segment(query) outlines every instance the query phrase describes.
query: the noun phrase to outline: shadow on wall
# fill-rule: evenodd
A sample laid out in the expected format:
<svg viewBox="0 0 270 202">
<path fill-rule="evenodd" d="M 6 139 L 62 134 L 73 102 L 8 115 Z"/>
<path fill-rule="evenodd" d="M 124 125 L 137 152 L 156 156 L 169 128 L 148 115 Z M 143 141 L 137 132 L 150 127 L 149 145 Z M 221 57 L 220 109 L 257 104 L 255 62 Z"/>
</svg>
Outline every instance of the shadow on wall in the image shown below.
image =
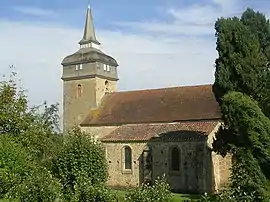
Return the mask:
<svg viewBox="0 0 270 202">
<path fill-rule="evenodd" d="M 148 183 L 152 184 L 157 177 L 165 174 L 173 192 L 189 193 L 196 194 L 209 193 L 213 192 L 214 185 L 213 170 L 213 165 L 211 155 L 211 149 L 206 146 L 207 136 L 199 132 L 182 130 L 180 131 L 171 131 L 167 133 L 163 133 L 150 139 L 139 158 L 140 166 L 139 165 L 140 183 Z"/>
</svg>

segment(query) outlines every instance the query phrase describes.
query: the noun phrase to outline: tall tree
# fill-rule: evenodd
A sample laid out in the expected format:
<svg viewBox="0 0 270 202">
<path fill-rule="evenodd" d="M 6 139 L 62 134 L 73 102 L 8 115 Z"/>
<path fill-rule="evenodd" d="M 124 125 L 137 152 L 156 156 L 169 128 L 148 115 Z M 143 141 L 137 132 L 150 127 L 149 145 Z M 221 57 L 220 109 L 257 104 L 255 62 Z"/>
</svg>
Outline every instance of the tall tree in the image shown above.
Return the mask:
<svg viewBox="0 0 270 202">
<path fill-rule="evenodd" d="M 236 194 L 238 198 L 244 193 L 251 199 L 246 201 L 263 201 L 264 192 L 258 191 L 255 197 L 253 190 L 264 186 L 265 177 L 270 179 L 269 171 L 270 167 L 270 109 L 269 105 L 270 97 L 269 64 L 268 49 L 269 23 L 262 14 L 256 13 L 251 9 L 247 9 L 243 14 L 241 19 L 235 17 L 226 19 L 224 18 L 218 19 L 215 25 L 216 32 L 218 57 L 216 61 L 215 81 L 213 87 L 214 94 L 221 107 L 222 118 L 224 122 L 216 136 L 213 146 L 215 151 L 225 156 L 228 151 L 233 153 L 237 158 L 233 166 L 234 171 L 240 168 L 239 164 L 244 174 L 251 179 L 246 179 L 239 177 L 237 172 L 233 172 L 231 178 L 235 180 L 231 183 L 232 192 Z M 239 192 L 233 184 L 239 184 L 245 192 Z M 256 165 L 256 172 L 249 169 L 252 164 Z M 252 183 L 253 188 L 249 187 Z"/>
<path fill-rule="evenodd" d="M 269 21 L 263 13 L 257 12 L 250 8 L 246 8 L 248 9 L 242 14 L 241 19 L 244 25 L 248 26 L 249 28 L 252 32 L 254 34 L 257 36 L 264 54 L 265 54 L 269 61 L 270 61 L 270 23 Z"/>
<path fill-rule="evenodd" d="M 269 171 L 270 165 L 270 121 L 262 112 L 258 105 L 248 96 L 238 92 L 230 92 L 225 95 L 221 106 L 222 118 L 224 122 L 224 127 L 222 127 L 216 137 L 216 140 L 213 145 L 216 151 L 224 155 L 228 152 L 235 152 L 239 148 L 243 148 L 247 150 L 250 150 L 252 155 L 257 159 L 260 166 L 264 174 L 270 179 L 270 175 Z"/>
<path fill-rule="evenodd" d="M 219 56 L 216 60 L 215 82 L 212 88 L 218 102 L 221 102 L 223 96 L 230 91 L 235 91 L 242 92 L 247 94 L 256 100 L 260 100 L 260 98 L 264 96 L 262 94 L 268 75 L 266 71 L 268 67 L 268 62 L 260 47 L 260 43 L 258 39 L 247 26 L 244 25 L 237 17 L 225 19 L 223 18 L 217 20 L 215 25 L 217 41 L 217 49 Z"/>
<path fill-rule="evenodd" d="M 260 106 L 265 114 L 270 118 L 270 23 L 268 19 L 266 19 L 265 15 L 259 12 L 256 12 L 250 8 L 248 8 L 242 15 L 241 20 L 245 26 L 247 26 L 258 39 L 260 44 L 261 49 L 268 61 L 268 69 L 266 69 L 267 79 L 263 82 L 265 82 L 265 87 L 262 91 L 263 96 L 260 99 Z"/>
</svg>

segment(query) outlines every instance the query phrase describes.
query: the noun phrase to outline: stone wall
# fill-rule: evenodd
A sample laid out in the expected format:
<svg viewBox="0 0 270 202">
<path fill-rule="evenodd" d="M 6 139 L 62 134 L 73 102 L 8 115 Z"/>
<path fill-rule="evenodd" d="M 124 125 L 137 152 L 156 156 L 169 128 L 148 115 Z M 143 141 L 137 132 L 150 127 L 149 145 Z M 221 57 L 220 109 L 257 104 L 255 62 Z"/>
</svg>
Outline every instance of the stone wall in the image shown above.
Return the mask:
<svg viewBox="0 0 270 202">
<path fill-rule="evenodd" d="M 190 142 L 187 141 L 183 142 L 162 142 L 158 144 L 152 144 L 153 152 L 153 179 L 155 179 L 163 174 L 165 174 L 172 189 L 178 192 L 187 193 L 203 193 L 207 191 L 211 185 L 209 182 L 211 178 L 211 173 L 207 172 L 208 167 L 211 156 L 209 151 L 206 147 L 205 142 Z M 170 149 L 177 146 L 180 150 L 180 167 L 179 171 L 171 171 L 169 167 L 170 161 Z"/>
<path fill-rule="evenodd" d="M 142 155 L 144 150 L 150 146 L 152 149 L 153 168 L 152 173 L 152 180 L 155 180 L 159 176 L 165 175 L 172 189 L 176 191 L 182 192 L 199 193 L 210 192 L 212 185 L 212 172 L 209 172 L 209 162 L 211 162 L 211 153 L 206 146 L 206 142 L 170 142 L 138 143 L 130 143 L 105 143 L 106 148 L 106 152 L 109 168 L 109 176 L 108 185 L 115 187 L 135 187 L 140 185 L 143 181 L 142 173 L 143 175 Z M 176 146 L 181 150 L 180 171 L 169 171 L 169 150 L 172 146 Z M 128 145 L 132 150 L 132 172 L 126 172 L 123 168 L 123 148 Z"/>
<path fill-rule="evenodd" d="M 232 163 L 232 157 L 231 155 L 227 155 L 227 156 L 223 158 L 222 156 L 217 154 L 214 152 L 211 153 L 212 157 L 211 162 L 208 163 L 213 166 L 212 167 L 211 169 L 213 173 L 212 176 L 213 176 L 212 183 L 213 184 L 212 191 L 215 192 L 219 190 L 223 186 L 227 183 L 228 183 L 231 172 L 230 167 L 231 169 Z M 212 149 L 212 144 L 215 137 L 216 133 L 221 125 L 221 123 L 216 126 L 216 127 L 210 134 L 208 137 L 208 142 L 207 140 L 208 147 Z"/>
<path fill-rule="evenodd" d="M 68 129 L 69 129 L 75 125 L 79 125 L 84 119 L 92 106 L 90 105 L 94 105 L 96 98 L 95 91 L 95 87 L 96 83 L 95 78 L 91 79 L 86 79 L 78 80 L 64 81 L 63 84 L 63 121 L 64 119 L 63 128 L 65 133 Z M 82 93 L 81 97 L 78 97 L 77 93 L 77 89 L 78 85 L 81 85 L 82 89 Z"/>
<path fill-rule="evenodd" d="M 140 185 L 143 181 L 143 173 L 144 173 L 142 157 L 143 155 L 143 151 L 150 147 L 152 148 L 152 180 L 155 180 L 159 176 L 165 174 L 172 189 L 179 192 L 203 193 L 205 192 L 209 193 L 216 191 L 228 181 L 230 174 L 231 160 L 230 156 L 223 158 L 211 151 L 213 139 L 217 130 L 220 125 L 219 124 L 205 140 L 195 141 L 180 141 L 170 142 L 166 141 L 144 142 L 116 142 L 104 143 L 106 150 L 106 156 L 108 164 L 109 177 L 108 181 L 108 185 L 114 187 L 135 187 Z M 169 152 L 173 146 L 177 146 L 181 150 L 180 164 L 180 168 L 179 172 L 173 172 L 169 170 L 169 165 L 170 161 Z M 117 126 L 106 126 L 101 127 L 83 127 L 82 130 L 97 138 L 101 138 L 108 134 L 117 128 Z M 123 153 L 123 148 L 128 145 L 132 151 L 132 171 L 127 171 L 123 169 L 124 160 Z"/>
<path fill-rule="evenodd" d="M 213 162 L 213 167 L 214 187 L 214 191 L 216 191 L 220 190 L 221 187 L 227 184 L 231 173 L 230 169 L 232 165 L 232 157 L 231 155 L 227 155 L 227 156 L 223 158 L 222 156 L 218 155 L 213 152 L 212 156 Z"/>
<path fill-rule="evenodd" d="M 85 132 L 91 136 L 97 139 L 102 138 L 107 135 L 119 127 L 117 126 L 101 126 L 103 127 L 97 126 L 92 126 L 90 127 L 81 127 L 81 129 L 84 133 Z"/>
<path fill-rule="evenodd" d="M 108 184 L 110 186 L 119 188 L 124 187 L 126 188 L 135 187 L 139 186 L 141 182 L 141 175 L 140 177 L 142 170 L 141 163 L 142 153 L 145 148 L 146 148 L 147 144 L 145 143 L 107 143 L 105 144 L 106 148 L 106 159 L 107 157 L 109 175 Z M 124 169 L 124 163 L 123 150 L 125 146 L 129 146 L 131 148 L 132 152 L 132 168 L 130 172 Z"/>
<path fill-rule="evenodd" d="M 99 104 L 106 92 L 112 92 L 116 91 L 117 85 L 116 81 L 111 81 L 107 79 L 95 77 L 93 78 L 73 80 L 67 80 L 63 82 L 63 121 L 64 119 L 63 125 L 64 133 L 69 129 L 75 125 L 79 125 L 86 117 L 90 112 L 91 109 L 98 107 Z M 81 85 L 81 96 L 78 96 L 78 85 Z"/>
</svg>

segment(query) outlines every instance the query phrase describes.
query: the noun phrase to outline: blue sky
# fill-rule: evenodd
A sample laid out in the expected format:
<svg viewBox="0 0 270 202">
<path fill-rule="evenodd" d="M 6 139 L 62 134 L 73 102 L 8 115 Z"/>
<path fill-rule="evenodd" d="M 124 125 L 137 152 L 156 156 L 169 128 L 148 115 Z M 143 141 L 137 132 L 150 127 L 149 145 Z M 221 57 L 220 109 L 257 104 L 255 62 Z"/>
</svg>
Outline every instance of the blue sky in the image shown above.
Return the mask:
<svg viewBox="0 0 270 202">
<path fill-rule="evenodd" d="M 263 12 L 269 17 L 270 0 L 139 0 L 135 1 L 119 0 L 91 0 L 91 6 L 95 22 L 96 34 L 102 44 L 101 49 L 115 58 L 119 64 L 118 70 L 120 79 L 118 85 L 119 90 L 126 90 L 167 87 L 183 85 L 194 85 L 212 83 L 214 78 L 214 62 L 217 55 L 215 50 L 214 23 L 217 18 L 222 16 L 227 17 L 237 15 L 244 11 L 247 6 Z M 7 74 L 9 65 L 14 64 L 19 77 L 24 88 L 28 90 L 29 98 L 32 104 L 39 104 L 46 100 L 50 102 L 62 102 L 62 89 L 61 76 L 62 72 L 61 61 L 65 56 L 78 50 L 78 42 L 82 36 L 87 0 L 1 0 L 0 5 L 0 44 L 1 63 L 0 74 Z"/>
<path fill-rule="evenodd" d="M 139 0 L 135 1 L 119 0 L 91 0 L 91 6 L 95 13 L 95 21 L 97 28 L 116 29 L 115 22 L 128 21 L 158 21 L 162 20 L 171 21 L 174 19 L 166 12 L 170 9 L 184 9 L 195 5 L 204 6 L 213 6 L 214 8 L 218 8 L 220 4 L 231 4 L 225 1 L 232 2 L 232 0 L 168 0 Z M 17 0 L 6 0 L 4 1 L 0 1 L 0 7 L 1 9 L 0 18 L 18 21 L 32 21 L 37 22 L 44 21 L 64 24 L 70 26 L 79 27 L 83 26 L 84 15 L 82 15 L 89 0 L 23 0 L 25 1 Z M 254 7 L 256 9 L 265 10 L 270 4 L 267 0 L 235 0 L 235 4 L 239 10 L 243 9 L 248 6 Z M 38 11 L 43 11 L 44 13 L 38 16 Z M 49 14 L 50 11 L 52 15 Z"/>
</svg>

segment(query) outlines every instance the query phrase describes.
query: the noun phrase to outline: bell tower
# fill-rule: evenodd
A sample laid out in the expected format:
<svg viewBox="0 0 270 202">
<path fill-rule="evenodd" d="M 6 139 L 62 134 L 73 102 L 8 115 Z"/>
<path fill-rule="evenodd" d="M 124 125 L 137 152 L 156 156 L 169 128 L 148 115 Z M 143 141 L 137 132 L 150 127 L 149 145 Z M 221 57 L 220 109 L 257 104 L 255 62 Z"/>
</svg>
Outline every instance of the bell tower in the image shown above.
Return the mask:
<svg viewBox="0 0 270 202">
<path fill-rule="evenodd" d="M 62 78 L 63 82 L 63 131 L 65 132 L 72 127 L 81 123 L 87 115 L 91 109 L 98 107 L 99 104 L 103 96 L 107 93 L 113 92 L 117 90 L 117 85 L 118 77 L 117 70 L 118 64 L 116 60 L 110 56 L 102 52 L 99 48 L 100 43 L 96 37 L 91 9 L 89 4 L 86 14 L 86 18 L 83 36 L 79 43 L 80 47 L 78 51 L 64 58 L 62 62 L 63 70 Z"/>
</svg>

